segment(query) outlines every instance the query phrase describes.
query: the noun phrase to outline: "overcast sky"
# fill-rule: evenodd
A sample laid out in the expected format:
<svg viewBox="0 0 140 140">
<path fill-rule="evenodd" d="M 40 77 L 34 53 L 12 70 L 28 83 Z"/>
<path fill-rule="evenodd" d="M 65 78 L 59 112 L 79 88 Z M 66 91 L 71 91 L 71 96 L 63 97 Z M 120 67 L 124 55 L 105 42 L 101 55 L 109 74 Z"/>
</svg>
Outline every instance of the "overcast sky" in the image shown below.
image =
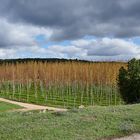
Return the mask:
<svg viewBox="0 0 140 140">
<path fill-rule="evenodd" d="M 134 57 L 140 58 L 140 0 L 0 0 L 0 58 L 19 58 L 36 57 L 51 58 L 55 57 L 60 58 L 73 58 L 93 60 L 108 60 L 113 61 L 128 60 Z"/>
</svg>

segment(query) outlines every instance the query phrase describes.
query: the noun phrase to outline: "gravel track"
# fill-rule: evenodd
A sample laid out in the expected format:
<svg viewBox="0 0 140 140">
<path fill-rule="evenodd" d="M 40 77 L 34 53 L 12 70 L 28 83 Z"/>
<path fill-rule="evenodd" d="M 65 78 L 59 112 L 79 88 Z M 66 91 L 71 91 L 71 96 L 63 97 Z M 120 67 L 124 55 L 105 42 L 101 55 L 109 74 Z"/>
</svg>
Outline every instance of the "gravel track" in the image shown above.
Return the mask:
<svg viewBox="0 0 140 140">
<path fill-rule="evenodd" d="M 126 137 L 111 139 L 114 140 L 140 140 L 140 134 L 132 134 L 134 135 L 126 136 Z"/>
<path fill-rule="evenodd" d="M 27 111 L 38 110 L 42 110 L 57 111 L 61 111 L 59 112 L 67 111 L 67 109 L 59 108 L 44 106 L 38 105 L 26 103 L 14 101 L 2 98 L 0 98 L 0 102 L 1 101 L 9 103 L 18 105 L 24 108 L 22 109 L 16 109 L 16 111 Z"/>
</svg>

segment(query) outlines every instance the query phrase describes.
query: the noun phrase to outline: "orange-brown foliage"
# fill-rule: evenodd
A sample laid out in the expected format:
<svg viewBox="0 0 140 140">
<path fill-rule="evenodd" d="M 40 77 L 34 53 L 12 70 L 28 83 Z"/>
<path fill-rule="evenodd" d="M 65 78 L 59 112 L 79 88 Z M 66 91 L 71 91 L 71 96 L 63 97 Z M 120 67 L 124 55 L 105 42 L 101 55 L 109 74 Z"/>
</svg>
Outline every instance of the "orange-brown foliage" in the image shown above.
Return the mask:
<svg viewBox="0 0 140 140">
<path fill-rule="evenodd" d="M 108 62 L 93 63 L 75 62 L 70 62 L 52 63 L 32 62 L 28 62 L 26 63 L 6 64 L 4 64 L 0 65 L 0 81 L 10 81 L 21 82 L 25 82 L 28 80 L 36 82 L 37 81 L 43 81 L 43 83 L 47 84 L 56 83 L 60 83 L 64 84 L 77 82 L 89 84 L 116 84 L 116 81 L 120 67 L 124 66 L 125 67 L 127 66 L 126 63 Z"/>
</svg>

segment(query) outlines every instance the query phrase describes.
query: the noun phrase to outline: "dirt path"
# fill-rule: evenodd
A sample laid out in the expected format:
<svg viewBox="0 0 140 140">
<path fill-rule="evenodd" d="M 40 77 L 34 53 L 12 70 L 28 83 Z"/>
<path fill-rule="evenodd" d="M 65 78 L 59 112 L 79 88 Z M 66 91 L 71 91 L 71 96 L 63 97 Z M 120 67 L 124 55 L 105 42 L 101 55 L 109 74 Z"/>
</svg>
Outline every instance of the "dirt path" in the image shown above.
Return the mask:
<svg viewBox="0 0 140 140">
<path fill-rule="evenodd" d="M 134 135 L 126 136 L 126 137 L 111 139 L 114 140 L 140 140 L 140 134 L 132 134 Z"/>
<path fill-rule="evenodd" d="M 26 103 L 19 102 L 6 99 L 2 98 L 0 98 L 0 102 L 1 101 L 9 103 L 18 105 L 23 107 L 23 109 L 17 109 L 17 111 L 25 111 L 38 110 L 42 110 L 57 111 L 62 111 L 60 112 L 65 111 L 67 111 L 67 109 L 58 108 L 45 106 L 38 105 Z"/>
</svg>

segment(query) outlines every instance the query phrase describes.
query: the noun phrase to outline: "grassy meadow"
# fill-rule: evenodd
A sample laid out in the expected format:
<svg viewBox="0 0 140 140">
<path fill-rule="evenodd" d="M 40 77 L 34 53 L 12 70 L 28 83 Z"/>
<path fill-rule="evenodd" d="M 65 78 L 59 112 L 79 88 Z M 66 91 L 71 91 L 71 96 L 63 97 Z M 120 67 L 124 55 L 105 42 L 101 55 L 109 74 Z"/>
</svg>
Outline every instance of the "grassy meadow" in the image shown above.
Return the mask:
<svg viewBox="0 0 140 140">
<path fill-rule="evenodd" d="M 23 108 L 17 105 L 12 104 L 3 102 L 0 101 L 0 112 L 10 111 L 11 110 L 18 109 Z"/>
<path fill-rule="evenodd" d="M 117 80 L 119 70 L 122 66 L 126 67 L 126 63 L 112 62 L 81 62 L 75 61 L 69 62 L 50 62 L 32 61 L 26 62 L 19 62 L 11 63 L 5 62 L 0 64 L 0 97 L 2 97 L 14 100 L 32 103 L 46 105 L 54 106 L 58 106 L 66 108 L 72 108 L 81 105 L 89 106 L 90 105 L 116 105 L 124 103 L 121 98 L 118 90 L 117 83 L 116 78 Z"/>
<path fill-rule="evenodd" d="M 98 140 L 104 138 L 109 138 L 127 135 L 132 133 L 136 133 L 140 132 L 140 104 L 130 105 L 111 106 L 103 107 L 99 106 L 89 107 L 82 109 L 73 109 L 66 112 L 58 112 L 54 113 L 48 112 L 44 113 L 32 112 L 8 112 L 0 113 L 0 122 L 1 126 L 0 131 L 0 139 L 3 140 Z"/>
</svg>

